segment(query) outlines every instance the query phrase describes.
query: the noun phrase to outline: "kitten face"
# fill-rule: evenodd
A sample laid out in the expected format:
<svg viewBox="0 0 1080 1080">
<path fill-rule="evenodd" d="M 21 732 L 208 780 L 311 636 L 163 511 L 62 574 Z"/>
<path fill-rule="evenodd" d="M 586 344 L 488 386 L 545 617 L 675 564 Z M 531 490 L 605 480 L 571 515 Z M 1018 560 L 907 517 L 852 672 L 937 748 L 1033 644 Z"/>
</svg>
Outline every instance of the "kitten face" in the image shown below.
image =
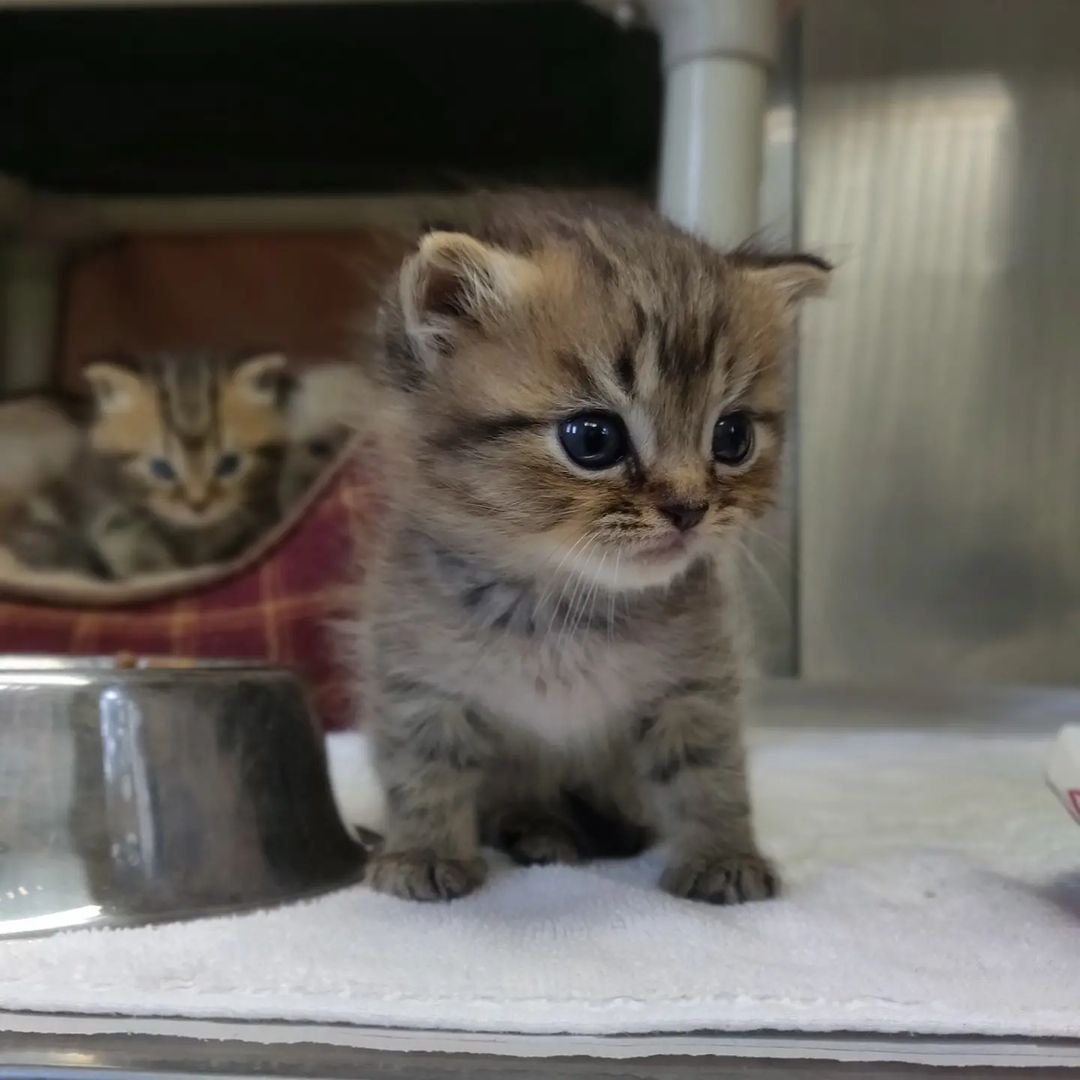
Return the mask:
<svg viewBox="0 0 1080 1080">
<path fill-rule="evenodd" d="M 775 484 L 782 433 L 784 384 L 781 361 L 796 299 L 823 288 L 826 270 L 813 259 L 764 263 L 724 257 L 651 216 L 640 221 L 583 221 L 501 245 L 450 233 L 429 234 L 401 273 L 400 308 L 387 313 L 386 381 L 397 388 L 415 447 L 417 515 L 512 571 L 541 575 L 572 570 L 612 588 L 631 589 L 667 583 L 769 506 Z"/>
<path fill-rule="evenodd" d="M 276 471 L 286 434 L 282 399 L 285 358 L 267 353 L 232 364 L 200 356 L 151 358 L 131 366 L 108 363 L 90 365 L 86 373 L 97 403 L 97 415 L 89 433 L 92 449 L 115 462 L 128 489 L 159 519 L 181 529 L 196 529 L 215 525 L 240 512 L 253 497 L 264 497 L 268 471 Z"/>
</svg>

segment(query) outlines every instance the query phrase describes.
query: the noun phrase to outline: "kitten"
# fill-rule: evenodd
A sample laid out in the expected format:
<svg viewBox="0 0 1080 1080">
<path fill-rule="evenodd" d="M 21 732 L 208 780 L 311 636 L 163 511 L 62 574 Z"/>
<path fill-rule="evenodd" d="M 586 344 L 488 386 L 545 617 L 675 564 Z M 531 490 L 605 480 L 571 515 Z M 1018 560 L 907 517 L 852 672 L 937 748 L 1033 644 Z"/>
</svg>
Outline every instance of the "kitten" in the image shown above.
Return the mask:
<svg viewBox="0 0 1080 1080">
<path fill-rule="evenodd" d="M 226 560 L 236 556 L 277 520 L 277 493 L 286 436 L 285 406 L 288 384 L 285 358 L 267 353 L 231 362 L 203 355 L 163 355 L 90 365 L 85 373 L 93 395 L 94 413 L 72 473 L 27 501 L 5 542 L 19 561 L 32 568 L 77 571 L 112 580 Z"/>
<path fill-rule="evenodd" d="M 370 376 L 395 509 L 367 585 L 360 639 L 376 761 L 389 803 L 385 843 L 366 873 L 374 888 L 414 900 L 450 899 L 471 892 L 486 878 L 480 843 L 498 846 L 524 864 L 633 853 L 655 837 L 671 851 L 661 884 L 673 894 L 719 904 L 772 896 L 778 878 L 754 842 L 740 729 L 740 678 L 731 562 L 738 529 L 768 506 L 776 481 L 783 426 L 783 354 L 799 299 L 824 291 L 828 268 L 816 258 L 722 255 L 648 212 L 534 206 L 473 234 L 431 232 L 406 261 L 380 316 L 384 346 Z"/>
<path fill-rule="evenodd" d="M 288 444 L 280 481 L 279 500 L 282 512 L 286 512 L 305 494 L 344 448 L 349 436 L 348 417 L 357 388 L 357 365 L 329 362 L 308 367 L 297 375 L 289 399 L 287 413 Z"/>
<path fill-rule="evenodd" d="M 0 514 L 24 502 L 31 494 L 67 471 L 73 462 L 81 441 L 78 405 L 55 397 L 35 394 L 0 401 Z"/>
</svg>

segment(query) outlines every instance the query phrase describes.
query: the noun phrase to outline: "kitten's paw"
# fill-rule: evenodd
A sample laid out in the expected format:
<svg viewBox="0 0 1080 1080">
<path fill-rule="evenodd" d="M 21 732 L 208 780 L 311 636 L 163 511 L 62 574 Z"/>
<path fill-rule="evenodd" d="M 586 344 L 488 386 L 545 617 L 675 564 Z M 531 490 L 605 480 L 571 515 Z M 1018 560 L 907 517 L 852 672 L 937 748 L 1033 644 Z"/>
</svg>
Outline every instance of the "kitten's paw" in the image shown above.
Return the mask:
<svg viewBox="0 0 1080 1080">
<path fill-rule="evenodd" d="M 780 881 L 777 873 L 770 863 L 756 852 L 721 856 L 705 856 L 688 859 L 671 865 L 662 876 L 661 885 L 668 892 L 680 897 L 716 904 L 734 904 L 771 898 L 779 892 Z"/>
<path fill-rule="evenodd" d="M 565 819 L 543 807 L 526 806 L 509 810 L 499 823 L 495 833 L 491 838 L 496 846 L 520 865 L 539 865 L 555 863 L 579 863 L 584 857 L 580 839 L 573 828 Z"/>
<path fill-rule="evenodd" d="M 541 865 L 555 863 L 577 864 L 584 857 L 578 842 L 572 831 L 555 823 L 537 825 L 533 830 L 521 832 L 505 841 L 504 850 L 519 865 Z"/>
<path fill-rule="evenodd" d="M 373 855 L 366 868 L 364 878 L 366 883 L 375 890 L 406 899 L 422 901 L 447 901 L 462 897 L 476 890 L 486 879 L 487 865 L 481 856 L 459 859 L 440 857 L 427 852 L 400 852 Z"/>
</svg>

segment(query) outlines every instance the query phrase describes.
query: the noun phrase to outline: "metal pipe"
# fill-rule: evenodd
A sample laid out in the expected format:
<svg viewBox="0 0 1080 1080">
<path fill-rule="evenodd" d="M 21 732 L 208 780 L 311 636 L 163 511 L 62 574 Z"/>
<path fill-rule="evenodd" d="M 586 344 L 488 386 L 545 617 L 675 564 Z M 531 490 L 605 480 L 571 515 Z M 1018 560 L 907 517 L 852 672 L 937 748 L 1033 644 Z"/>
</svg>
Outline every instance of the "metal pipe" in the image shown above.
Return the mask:
<svg viewBox="0 0 1080 1080">
<path fill-rule="evenodd" d="M 763 129 L 768 71 L 776 56 L 779 19 L 776 0 L 647 0 L 648 13 L 661 35 L 666 86 L 659 191 L 660 209 L 676 222 L 718 244 L 729 246 L 747 239 L 757 228 L 762 166 Z"/>
</svg>

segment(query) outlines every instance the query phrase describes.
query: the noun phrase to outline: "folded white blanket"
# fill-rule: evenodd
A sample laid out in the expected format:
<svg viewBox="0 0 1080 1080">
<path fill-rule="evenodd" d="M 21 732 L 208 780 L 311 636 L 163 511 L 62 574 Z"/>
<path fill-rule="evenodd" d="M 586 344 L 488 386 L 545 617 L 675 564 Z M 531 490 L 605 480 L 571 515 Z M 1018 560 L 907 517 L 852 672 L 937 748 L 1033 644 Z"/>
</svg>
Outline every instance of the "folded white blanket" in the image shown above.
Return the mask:
<svg viewBox="0 0 1080 1080">
<path fill-rule="evenodd" d="M 498 1031 L 611 1033 L 775 1029 L 1080 1036 L 1080 832 L 1055 802 L 1041 779 L 1046 738 L 884 733 L 769 734 L 754 750 L 754 777 L 763 845 L 779 859 L 788 887 L 782 900 L 721 910 L 668 898 L 655 887 L 660 857 L 580 868 L 499 869 L 480 894 L 444 907 L 409 904 L 355 888 L 275 911 L 139 930 L 75 932 L 47 939 L 0 942 L 0 1009 L 321 1021 Z M 347 805 L 366 794 L 345 792 Z"/>
</svg>

